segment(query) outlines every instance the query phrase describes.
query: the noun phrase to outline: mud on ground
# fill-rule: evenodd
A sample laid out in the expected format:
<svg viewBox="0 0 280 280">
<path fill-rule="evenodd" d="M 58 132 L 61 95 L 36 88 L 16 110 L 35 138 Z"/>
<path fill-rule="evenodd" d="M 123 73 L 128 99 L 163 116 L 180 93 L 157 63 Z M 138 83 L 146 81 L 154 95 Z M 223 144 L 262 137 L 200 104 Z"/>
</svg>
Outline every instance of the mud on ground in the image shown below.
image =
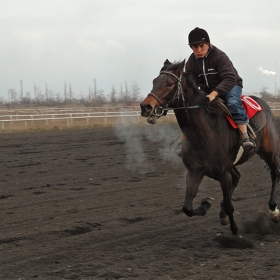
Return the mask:
<svg viewBox="0 0 280 280">
<path fill-rule="evenodd" d="M 25 133 L 0 135 L 1 173 L 0 205 L 1 211 L 0 250 L 0 279 L 165 279 L 280 279 L 280 262 L 279 245 L 280 225 L 273 224 L 267 216 L 270 190 L 270 177 L 261 160 L 256 156 L 239 168 L 242 175 L 240 183 L 234 194 L 235 216 L 241 238 L 232 237 L 228 226 L 222 227 L 219 222 L 218 214 L 221 191 L 218 183 L 206 178 L 203 182 L 194 203 L 199 204 L 200 200 L 210 196 L 215 198 L 216 202 L 205 216 L 189 218 L 181 211 L 185 191 L 184 182 L 185 170 L 180 158 L 176 157 L 169 149 L 169 145 L 180 134 L 177 125 L 161 124 L 156 126 L 137 126 L 129 128 L 124 127 Z"/>
</svg>

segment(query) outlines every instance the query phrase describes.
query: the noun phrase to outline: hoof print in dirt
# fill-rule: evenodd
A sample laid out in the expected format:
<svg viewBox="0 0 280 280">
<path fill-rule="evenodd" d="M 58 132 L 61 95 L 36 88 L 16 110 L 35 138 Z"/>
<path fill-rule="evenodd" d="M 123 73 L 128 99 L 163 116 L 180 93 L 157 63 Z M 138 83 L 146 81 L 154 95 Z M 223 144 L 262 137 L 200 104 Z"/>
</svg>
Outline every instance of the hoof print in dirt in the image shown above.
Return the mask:
<svg viewBox="0 0 280 280">
<path fill-rule="evenodd" d="M 132 224 L 140 222 L 144 220 L 145 218 L 140 216 L 139 217 L 133 218 L 125 218 L 119 219 L 126 224 Z"/>
<path fill-rule="evenodd" d="M 6 199 L 10 197 L 13 197 L 15 195 L 2 195 L 1 194 L 0 199 Z"/>
<path fill-rule="evenodd" d="M 63 234 L 67 236 L 71 236 L 85 234 L 89 232 L 93 231 L 94 228 L 100 228 L 101 226 L 101 224 L 97 223 L 96 224 L 88 223 L 85 225 L 79 225 L 74 227 L 70 229 L 66 229 L 62 231 Z"/>
<path fill-rule="evenodd" d="M 226 248 L 231 248 L 244 249 L 253 248 L 253 245 L 251 241 L 249 241 L 237 236 L 233 236 L 227 237 L 229 236 L 223 236 L 219 235 L 221 236 L 216 236 L 213 241 L 217 241 L 220 245 L 221 247 Z"/>
</svg>

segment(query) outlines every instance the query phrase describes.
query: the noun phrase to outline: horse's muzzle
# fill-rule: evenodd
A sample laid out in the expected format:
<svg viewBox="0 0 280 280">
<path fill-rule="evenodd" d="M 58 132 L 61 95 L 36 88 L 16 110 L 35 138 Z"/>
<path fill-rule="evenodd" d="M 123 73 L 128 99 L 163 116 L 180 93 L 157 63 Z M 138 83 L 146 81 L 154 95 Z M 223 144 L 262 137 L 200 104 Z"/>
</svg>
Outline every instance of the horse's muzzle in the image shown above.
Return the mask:
<svg viewBox="0 0 280 280">
<path fill-rule="evenodd" d="M 154 114 L 154 109 L 151 104 L 142 102 L 140 105 L 141 109 L 141 116 L 145 117 L 147 118 L 147 122 L 151 124 L 155 124 L 157 120 L 158 117 Z"/>
<path fill-rule="evenodd" d="M 149 117 L 152 113 L 153 111 L 153 107 L 148 103 L 142 103 L 140 104 L 141 110 L 141 116 L 145 117 Z"/>
</svg>

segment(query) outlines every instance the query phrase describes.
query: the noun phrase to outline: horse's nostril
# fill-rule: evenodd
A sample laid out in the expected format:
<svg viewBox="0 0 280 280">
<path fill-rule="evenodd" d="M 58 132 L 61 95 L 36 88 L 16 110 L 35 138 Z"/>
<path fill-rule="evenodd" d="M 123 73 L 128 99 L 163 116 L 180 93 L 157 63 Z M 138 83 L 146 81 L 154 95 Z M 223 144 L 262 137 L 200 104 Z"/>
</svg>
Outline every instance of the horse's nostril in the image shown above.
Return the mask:
<svg viewBox="0 0 280 280">
<path fill-rule="evenodd" d="M 146 104 L 145 106 L 145 110 L 147 114 L 148 113 L 152 112 L 153 109 L 151 105 L 150 104 Z"/>
<path fill-rule="evenodd" d="M 152 112 L 153 108 L 152 107 L 149 103 L 143 104 L 144 103 L 140 104 L 141 110 L 141 115 L 144 116 L 150 116 L 148 115 Z"/>
</svg>

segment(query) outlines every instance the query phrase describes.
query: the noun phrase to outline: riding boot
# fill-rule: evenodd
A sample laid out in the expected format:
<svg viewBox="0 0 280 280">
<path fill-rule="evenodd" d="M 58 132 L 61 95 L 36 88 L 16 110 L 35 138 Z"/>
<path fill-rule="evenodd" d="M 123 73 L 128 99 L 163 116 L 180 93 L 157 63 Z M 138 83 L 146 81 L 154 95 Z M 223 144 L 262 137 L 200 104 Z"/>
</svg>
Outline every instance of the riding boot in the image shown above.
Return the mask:
<svg viewBox="0 0 280 280">
<path fill-rule="evenodd" d="M 257 145 L 253 142 L 254 141 L 250 139 L 249 136 L 247 137 L 244 139 L 243 139 L 241 144 L 244 150 L 248 150 L 255 147 Z"/>
</svg>

